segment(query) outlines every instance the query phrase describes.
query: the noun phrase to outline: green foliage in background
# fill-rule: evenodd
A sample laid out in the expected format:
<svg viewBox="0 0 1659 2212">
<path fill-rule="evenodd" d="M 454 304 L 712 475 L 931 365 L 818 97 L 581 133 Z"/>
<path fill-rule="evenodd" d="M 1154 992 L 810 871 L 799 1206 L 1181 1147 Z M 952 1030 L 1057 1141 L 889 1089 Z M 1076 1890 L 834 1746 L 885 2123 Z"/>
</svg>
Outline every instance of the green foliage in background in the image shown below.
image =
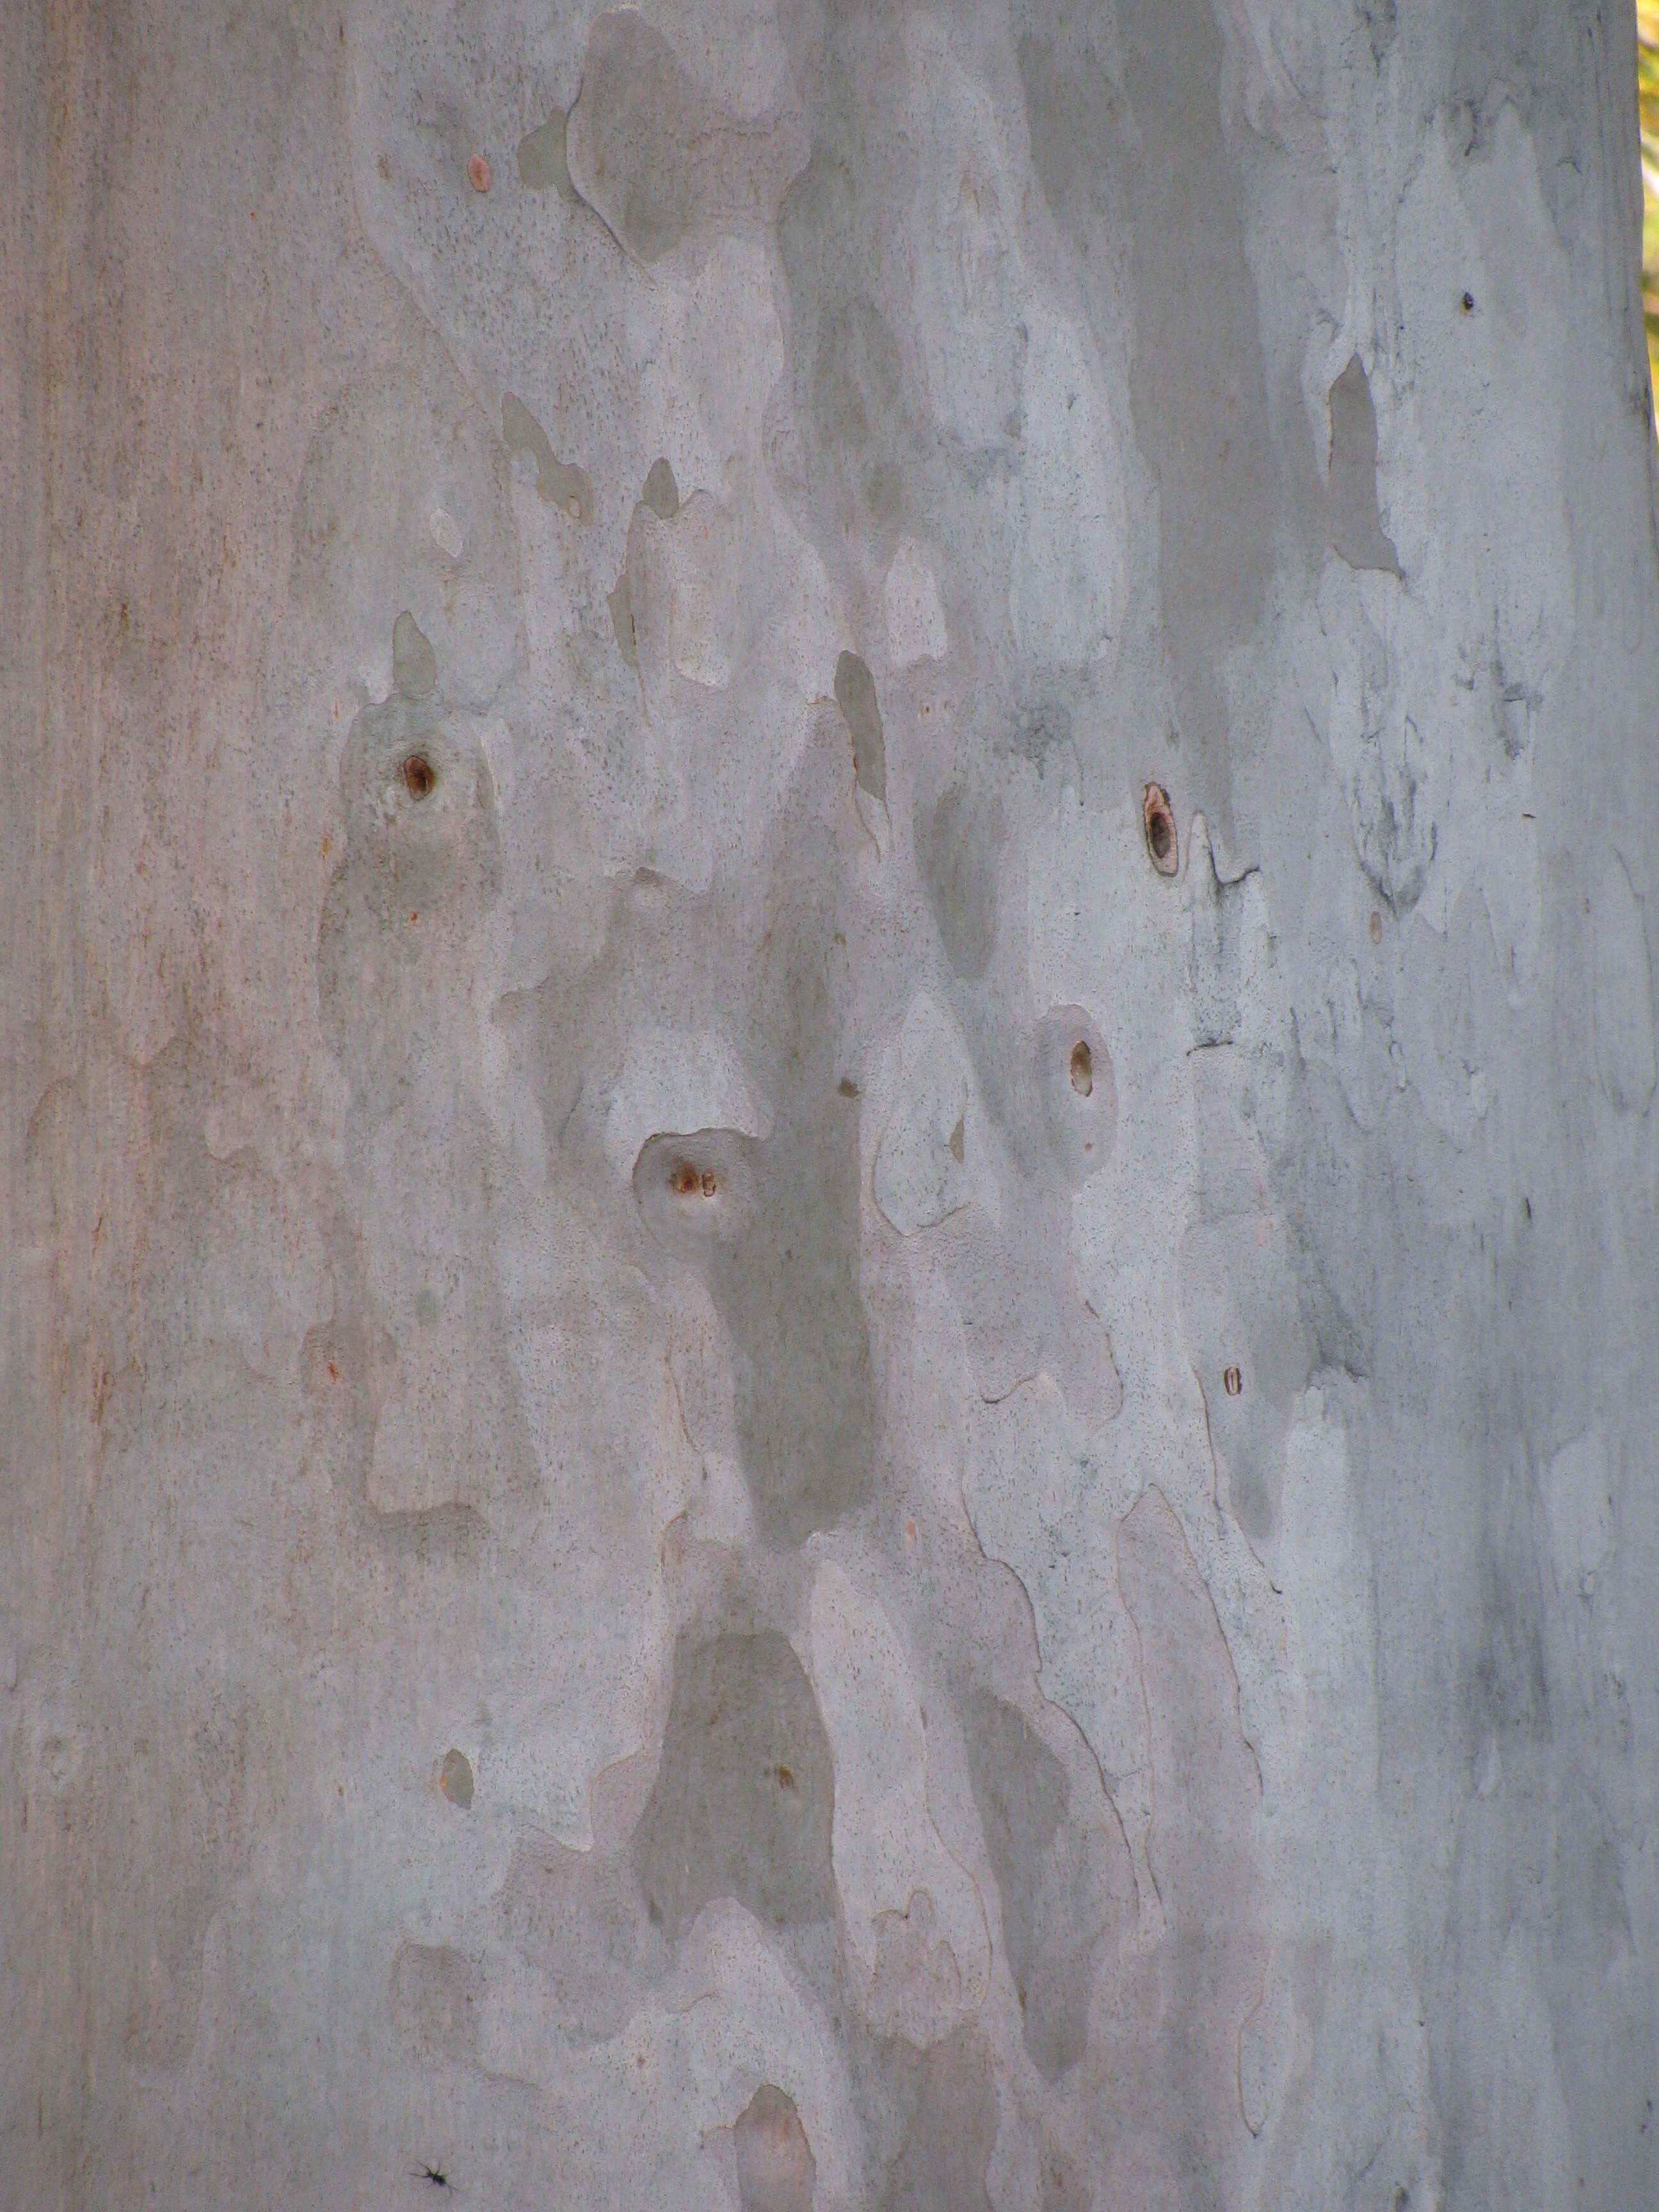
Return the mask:
<svg viewBox="0 0 1659 2212">
<path fill-rule="evenodd" d="M 1637 0 L 1640 138 L 1644 188 L 1643 268 L 1643 299 L 1652 381 L 1656 392 L 1659 394 L 1659 0 Z"/>
</svg>

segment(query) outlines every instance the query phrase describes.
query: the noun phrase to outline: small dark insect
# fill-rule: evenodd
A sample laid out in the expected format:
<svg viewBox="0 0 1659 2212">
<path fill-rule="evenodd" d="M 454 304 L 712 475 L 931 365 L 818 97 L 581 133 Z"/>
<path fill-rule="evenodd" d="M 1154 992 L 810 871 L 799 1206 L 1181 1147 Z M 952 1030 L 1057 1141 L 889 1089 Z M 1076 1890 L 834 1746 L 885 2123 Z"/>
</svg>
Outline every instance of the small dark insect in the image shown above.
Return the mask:
<svg viewBox="0 0 1659 2212">
<path fill-rule="evenodd" d="M 447 2188 L 450 2186 L 447 2178 L 441 2169 L 423 2161 L 415 2178 L 421 2179 L 439 2188 Z"/>
<path fill-rule="evenodd" d="M 1464 313 L 1468 313 L 1473 312 L 1475 304 L 1472 294 L 1466 290 L 1462 296 L 1462 307 Z"/>
</svg>

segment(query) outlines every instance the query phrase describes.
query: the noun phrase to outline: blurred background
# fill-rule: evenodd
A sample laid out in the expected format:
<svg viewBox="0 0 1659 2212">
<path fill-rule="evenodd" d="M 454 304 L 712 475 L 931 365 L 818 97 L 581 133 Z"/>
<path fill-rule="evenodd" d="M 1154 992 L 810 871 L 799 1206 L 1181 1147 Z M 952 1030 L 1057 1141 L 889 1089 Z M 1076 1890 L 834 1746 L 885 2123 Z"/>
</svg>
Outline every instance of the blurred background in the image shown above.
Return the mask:
<svg viewBox="0 0 1659 2212">
<path fill-rule="evenodd" d="M 1654 386 L 1659 392 L 1659 0 L 1637 0 L 1640 131 L 1644 188 L 1643 287 L 1645 327 Z"/>
</svg>

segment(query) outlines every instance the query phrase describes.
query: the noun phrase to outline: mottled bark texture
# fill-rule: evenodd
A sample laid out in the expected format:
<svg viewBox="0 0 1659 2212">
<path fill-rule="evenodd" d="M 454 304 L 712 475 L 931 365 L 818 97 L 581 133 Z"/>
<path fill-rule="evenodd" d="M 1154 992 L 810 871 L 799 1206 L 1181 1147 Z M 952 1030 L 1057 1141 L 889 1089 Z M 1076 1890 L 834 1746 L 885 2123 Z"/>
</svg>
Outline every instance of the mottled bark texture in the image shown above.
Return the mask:
<svg viewBox="0 0 1659 2212">
<path fill-rule="evenodd" d="M 1659 1188 L 1652 959 L 1659 878 L 1659 581 L 1627 0 L 651 0 L 635 10 L 542 0 L 0 0 L 0 708 L 5 743 L 0 1634 L 0 2202 L 33 2212 L 463 2203 L 470 2211 L 931 2212 L 1648 2212 L 1659 2200 Z"/>
</svg>

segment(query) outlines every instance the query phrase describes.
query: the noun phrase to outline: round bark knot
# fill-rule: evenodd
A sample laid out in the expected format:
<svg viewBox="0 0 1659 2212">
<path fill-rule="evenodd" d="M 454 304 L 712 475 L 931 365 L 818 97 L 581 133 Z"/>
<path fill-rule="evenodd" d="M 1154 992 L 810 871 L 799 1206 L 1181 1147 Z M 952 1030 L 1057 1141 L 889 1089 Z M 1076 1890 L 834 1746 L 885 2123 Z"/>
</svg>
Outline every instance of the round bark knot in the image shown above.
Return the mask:
<svg viewBox="0 0 1659 2212">
<path fill-rule="evenodd" d="M 416 751 L 410 754 L 403 763 L 403 775 L 405 785 L 411 797 L 417 804 L 426 800 L 435 787 L 437 777 L 435 769 L 428 758 L 422 752 Z"/>
<path fill-rule="evenodd" d="M 1148 854 L 1156 870 L 1164 876 L 1174 876 L 1178 866 L 1178 843 L 1176 820 L 1169 796 L 1162 786 L 1150 781 L 1145 787 L 1143 801 L 1143 825 Z"/>
<path fill-rule="evenodd" d="M 1073 1047 L 1069 1059 L 1069 1071 L 1072 1085 L 1079 1097 L 1087 1097 L 1091 1095 L 1093 1088 L 1092 1055 L 1087 1041 L 1079 1039 Z"/>
<path fill-rule="evenodd" d="M 1242 1371 L 1237 1365 L 1230 1365 L 1224 1372 L 1224 1386 L 1226 1395 L 1232 1398 L 1241 1395 L 1243 1384 Z"/>
</svg>

